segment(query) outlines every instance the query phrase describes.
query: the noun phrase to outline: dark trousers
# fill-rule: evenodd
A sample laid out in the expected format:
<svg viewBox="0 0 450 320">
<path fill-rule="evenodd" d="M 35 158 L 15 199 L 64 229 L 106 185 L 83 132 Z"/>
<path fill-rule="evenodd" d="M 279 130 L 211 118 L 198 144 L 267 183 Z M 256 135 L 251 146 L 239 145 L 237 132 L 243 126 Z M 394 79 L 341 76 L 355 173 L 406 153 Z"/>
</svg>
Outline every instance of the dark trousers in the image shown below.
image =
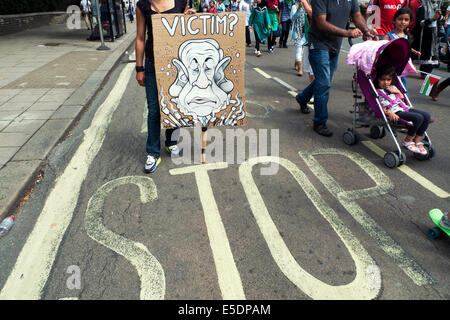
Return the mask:
<svg viewBox="0 0 450 320">
<path fill-rule="evenodd" d="M 248 45 L 252 44 L 251 43 L 250 35 L 249 26 L 244 27 L 246 28 L 246 44 Z"/>
<path fill-rule="evenodd" d="M 261 42 L 259 38 L 257 33 L 255 32 L 254 31 L 255 39 L 255 43 L 256 41 L 255 48 L 255 49 L 259 51 L 260 49 L 260 44 Z"/>
<path fill-rule="evenodd" d="M 274 32 L 271 32 L 268 37 L 268 49 L 269 49 L 273 47 L 276 41 L 276 36 L 275 38 Z"/>
<path fill-rule="evenodd" d="M 448 78 L 441 83 L 440 83 L 439 87 L 440 91 L 443 91 L 446 87 L 450 85 L 450 77 L 448 77 Z"/>
<path fill-rule="evenodd" d="M 280 39 L 280 46 L 282 45 L 286 46 L 287 44 L 289 34 L 292 22 L 291 20 L 287 20 L 287 21 L 282 22 L 282 31 Z"/>
<path fill-rule="evenodd" d="M 413 137 L 417 135 L 419 136 L 423 136 L 425 132 L 428 127 L 430 120 L 430 114 L 425 111 L 414 109 L 410 109 L 409 112 L 402 112 L 402 111 L 395 113 L 404 120 L 413 122 L 413 126 L 408 127 L 408 135 Z"/>
</svg>

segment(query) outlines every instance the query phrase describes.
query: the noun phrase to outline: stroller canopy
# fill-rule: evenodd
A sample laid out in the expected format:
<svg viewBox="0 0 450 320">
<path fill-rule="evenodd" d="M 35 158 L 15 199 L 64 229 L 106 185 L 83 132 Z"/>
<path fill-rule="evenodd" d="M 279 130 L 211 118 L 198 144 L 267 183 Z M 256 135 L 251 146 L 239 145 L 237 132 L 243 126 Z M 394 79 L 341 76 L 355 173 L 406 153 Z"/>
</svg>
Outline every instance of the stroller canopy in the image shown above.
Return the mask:
<svg viewBox="0 0 450 320">
<path fill-rule="evenodd" d="M 395 67 L 397 74 L 404 76 L 410 74 L 416 74 L 416 70 L 410 58 L 411 48 L 408 40 L 401 38 L 390 41 L 386 40 L 374 41 L 366 41 L 356 44 L 351 47 L 347 57 L 347 64 L 355 65 L 373 79 L 376 75 L 376 69 L 379 67 L 388 63 Z"/>
</svg>

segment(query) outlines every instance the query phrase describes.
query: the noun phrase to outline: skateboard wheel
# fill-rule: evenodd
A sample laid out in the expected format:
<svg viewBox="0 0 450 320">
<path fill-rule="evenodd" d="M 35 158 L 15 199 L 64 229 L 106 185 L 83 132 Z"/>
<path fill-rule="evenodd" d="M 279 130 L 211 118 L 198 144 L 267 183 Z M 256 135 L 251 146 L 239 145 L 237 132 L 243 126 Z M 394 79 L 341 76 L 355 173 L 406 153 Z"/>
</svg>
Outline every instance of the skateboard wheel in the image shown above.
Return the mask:
<svg viewBox="0 0 450 320">
<path fill-rule="evenodd" d="M 436 228 L 432 228 L 427 231 L 427 235 L 432 239 L 436 239 L 441 236 L 442 232 L 439 228 L 435 227 Z"/>
</svg>

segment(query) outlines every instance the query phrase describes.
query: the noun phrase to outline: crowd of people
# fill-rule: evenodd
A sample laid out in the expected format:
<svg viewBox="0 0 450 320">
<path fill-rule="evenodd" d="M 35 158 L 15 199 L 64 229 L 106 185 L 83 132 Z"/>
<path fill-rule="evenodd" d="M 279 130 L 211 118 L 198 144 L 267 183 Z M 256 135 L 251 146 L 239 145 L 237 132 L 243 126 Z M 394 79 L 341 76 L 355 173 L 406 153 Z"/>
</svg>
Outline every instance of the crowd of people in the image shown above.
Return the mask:
<svg viewBox="0 0 450 320">
<path fill-rule="evenodd" d="M 197 13 L 203 12 L 216 13 L 227 12 L 242 11 L 242 3 L 248 4 L 250 7 L 251 3 L 251 0 L 220 0 L 188 0 L 189 4 L 188 4 L 190 8 L 194 9 Z"/>
<path fill-rule="evenodd" d="M 144 167 L 145 173 L 153 172 L 160 162 L 160 118 L 153 60 L 152 38 L 145 41 L 145 30 L 151 28 L 151 15 L 161 13 L 182 13 L 189 14 L 197 12 L 219 13 L 223 12 L 246 11 L 246 44 L 251 47 L 250 30 L 252 30 L 255 42 L 255 56 L 261 56 L 261 43 L 267 43 L 267 50 L 269 54 L 274 52 L 278 40 L 278 48 L 287 48 L 289 38 L 295 46 L 295 67 L 299 76 L 307 73 L 309 77 L 309 85 L 298 93 L 295 98 L 299 105 L 302 113 L 311 113 L 308 103 L 314 102 L 313 130 L 320 135 L 330 137 L 333 133 L 327 126 L 329 93 L 333 77 L 338 65 L 339 54 L 343 38 L 363 38 L 363 40 L 389 40 L 401 37 L 406 38 L 413 43 L 413 52 L 421 61 L 432 62 L 435 58 L 437 21 L 449 18 L 443 16 L 435 0 L 374 0 L 369 4 L 366 17 L 361 13 L 358 0 L 338 1 L 326 0 L 192 0 L 152 1 L 138 0 L 136 13 L 138 29 L 136 44 L 136 78 L 139 84 L 146 87 L 149 112 L 147 150 L 148 157 Z M 424 131 L 428 125 L 430 117 L 428 113 L 405 110 L 400 102 L 403 96 L 391 83 L 394 74 L 387 64 L 387 70 L 381 70 L 376 86 L 385 95 L 384 108 L 387 117 L 393 121 L 399 118 L 406 118 L 414 124 L 409 130 L 403 146 L 413 152 L 425 154 L 421 139 Z M 170 155 L 180 154 L 176 141 L 171 140 L 173 130 L 166 130 L 166 149 Z M 380 8 L 379 24 L 369 29 L 367 21 L 376 4 Z M 432 91 L 432 99 L 437 101 L 437 95 L 450 83 L 448 78 Z M 420 70 L 425 73 L 430 70 L 427 63 L 420 63 Z M 350 18 L 356 28 L 347 28 Z M 403 83 L 407 87 L 406 80 L 402 79 Z M 144 50 L 146 59 L 144 68 Z"/>
</svg>

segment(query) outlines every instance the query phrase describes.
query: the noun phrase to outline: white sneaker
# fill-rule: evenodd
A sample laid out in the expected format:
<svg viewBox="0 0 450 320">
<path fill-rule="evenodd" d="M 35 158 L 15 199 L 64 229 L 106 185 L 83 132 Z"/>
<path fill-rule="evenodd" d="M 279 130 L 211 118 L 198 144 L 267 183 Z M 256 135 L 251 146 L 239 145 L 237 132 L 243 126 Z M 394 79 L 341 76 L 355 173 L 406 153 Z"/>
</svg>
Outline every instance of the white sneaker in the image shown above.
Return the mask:
<svg viewBox="0 0 450 320">
<path fill-rule="evenodd" d="M 146 162 L 144 166 L 144 171 L 145 173 L 149 173 L 154 172 L 161 161 L 160 157 L 159 157 L 155 159 L 153 156 L 149 155 L 148 154 Z"/>
<path fill-rule="evenodd" d="M 168 152 L 170 156 L 174 156 L 176 157 L 180 156 L 182 152 L 181 153 L 181 149 L 179 149 L 177 145 L 172 145 L 174 146 L 166 147 L 166 151 Z"/>
<path fill-rule="evenodd" d="M 259 51 L 257 51 L 256 56 L 259 57 L 261 56 L 261 52 Z"/>
</svg>

